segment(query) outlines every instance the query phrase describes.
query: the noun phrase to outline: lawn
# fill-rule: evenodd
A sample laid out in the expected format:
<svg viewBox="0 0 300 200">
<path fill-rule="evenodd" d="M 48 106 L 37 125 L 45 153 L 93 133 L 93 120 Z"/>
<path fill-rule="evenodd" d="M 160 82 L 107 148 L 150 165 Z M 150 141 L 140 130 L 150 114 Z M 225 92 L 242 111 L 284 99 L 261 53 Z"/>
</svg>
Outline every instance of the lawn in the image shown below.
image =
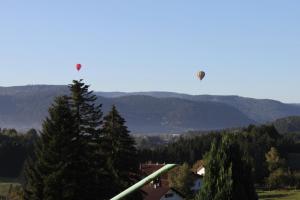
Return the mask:
<svg viewBox="0 0 300 200">
<path fill-rule="evenodd" d="M 12 186 L 10 185 L 15 186 L 20 184 L 18 183 L 17 183 L 16 179 L 12 179 L 0 178 L 0 196 L 6 196 L 8 192 L 10 187 Z"/>
<path fill-rule="evenodd" d="M 262 200 L 300 200 L 300 190 L 277 190 L 273 191 L 258 191 L 259 199 Z"/>
<path fill-rule="evenodd" d="M 9 183 L 0 183 L 0 196 L 6 196 L 9 190 L 11 184 Z"/>
</svg>

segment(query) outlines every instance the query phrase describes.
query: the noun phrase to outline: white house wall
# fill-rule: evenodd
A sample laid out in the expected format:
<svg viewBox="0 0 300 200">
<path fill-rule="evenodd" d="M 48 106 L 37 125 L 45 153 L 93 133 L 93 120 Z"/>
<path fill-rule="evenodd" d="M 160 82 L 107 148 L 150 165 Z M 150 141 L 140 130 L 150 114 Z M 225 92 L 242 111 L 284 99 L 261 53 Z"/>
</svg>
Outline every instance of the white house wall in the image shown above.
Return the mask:
<svg viewBox="0 0 300 200">
<path fill-rule="evenodd" d="M 201 168 L 197 173 L 198 175 L 203 176 L 205 175 L 205 168 Z"/>
</svg>

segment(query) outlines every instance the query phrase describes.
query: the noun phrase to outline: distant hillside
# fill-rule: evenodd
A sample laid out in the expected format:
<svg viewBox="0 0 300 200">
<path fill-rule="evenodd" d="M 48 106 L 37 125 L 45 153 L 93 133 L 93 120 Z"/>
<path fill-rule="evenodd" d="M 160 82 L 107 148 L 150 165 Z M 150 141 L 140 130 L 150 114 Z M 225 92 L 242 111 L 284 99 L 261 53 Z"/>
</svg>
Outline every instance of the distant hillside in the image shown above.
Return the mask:
<svg viewBox="0 0 300 200">
<path fill-rule="evenodd" d="M 16 96 L 20 97 L 21 96 L 33 96 L 38 94 L 43 95 L 59 95 L 64 94 L 68 92 L 68 87 L 63 85 L 28 85 L 26 86 L 20 86 L 4 87 L 0 87 L 0 95 L 3 96 Z"/>
<path fill-rule="evenodd" d="M 130 93 L 114 92 L 110 93 L 104 92 L 95 92 L 99 97 L 98 101 L 103 104 L 103 110 L 106 114 L 112 104 L 115 104 L 127 121 L 127 124 L 130 130 L 135 133 L 174 133 L 192 130 L 206 130 L 227 128 L 244 126 L 253 123 L 261 123 L 275 120 L 279 118 L 295 115 L 300 115 L 300 106 L 285 104 L 277 101 L 269 100 L 262 100 L 232 96 L 190 95 L 166 92 L 146 92 Z M 14 127 L 20 129 L 27 129 L 32 127 L 39 128 L 43 119 L 46 117 L 48 108 L 55 96 L 68 93 L 68 88 L 65 86 L 31 85 L 33 86 L 0 87 L 0 127 Z"/>
<path fill-rule="evenodd" d="M 6 87 L 0 87 L 0 127 L 8 127 L 20 129 L 27 129 L 31 127 L 38 128 L 41 126 L 42 121 L 46 116 L 48 108 L 53 101 L 54 97 L 60 95 L 65 94 L 69 91 L 66 86 L 55 86 L 39 85 L 34 86 L 28 86 Z"/>
<path fill-rule="evenodd" d="M 184 99 L 199 102 L 214 102 L 223 103 L 234 107 L 240 111 L 248 117 L 258 122 L 263 123 L 273 121 L 280 118 L 291 116 L 300 115 L 300 104 L 285 104 L 278 101 L 267 99 L 260 99 L 248 98 L 237 96 L 231 96 L 209 95 L 190 95 L 178 93 L 166 92 L 138 92 L 132 93 L 112 92 L 97 92 L 98 95 L 112 98 L 115 97 L 135 95 L 145 95 L 160 98 L 169 98 L 171 97 Z"/>
<path fill-rule="evenodd" d="M 130 129 L 134 132 L 151 132 L 155 133 L 162 132 L 182 132 L 190 130 L 203 130 L 220 129 L 230 127 L 243 126 L 251 123 L 255 123 L 255 121 L 250 119 L 233 107 L 221 103 L 209 102 L 197 102 L 175 98 L 157 98 L 138 95 L 140 96 L 127 96 L 110 99 L 99 97 L 99 102 L 102 102 L 104 106 L 104 111 L 107 111 L 109 105 L 115 104 L 127 121 Z"/>
<path fill-rule="evenodd" d="M 300 133 L 300 117 L 298 116 L 292 116 L 290 117 L 279 119 L 274 122 L 273 123 L 276 128 L 279 132 L 283 134 L 286 133 Z"/>
</svg>

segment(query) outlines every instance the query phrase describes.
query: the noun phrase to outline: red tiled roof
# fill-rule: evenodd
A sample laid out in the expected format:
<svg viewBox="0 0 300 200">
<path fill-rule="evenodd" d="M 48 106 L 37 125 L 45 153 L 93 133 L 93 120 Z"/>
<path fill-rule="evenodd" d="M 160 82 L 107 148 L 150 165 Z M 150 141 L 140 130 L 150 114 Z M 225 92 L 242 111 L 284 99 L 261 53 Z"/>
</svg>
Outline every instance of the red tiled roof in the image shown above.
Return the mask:
<svg viewBox="0 0 300 200">
<path fill-rule="evenodd" d="M 147 194 L 144 198 L 144 200 L 160 200 L 161 197 L 167 193 L 170 189 L 170 188 L 166 186 L 162 186 L 155 189 L 154 188 L 153 186 L 149 185 L 145 186 L 141 189 Z"/>
<path fill-rule="evenodd" d="M 141 164 L 141 171 L 147 175 L 149 175 L 158 170 L 164 166 L 164 164 Z"/>
<path fill-rule="evenodd" d="M 166 165 L 164 164 L 141 164 L 140 170 L 142 174 L 142 175 L 147 176 L 155 172 L 164 166 Z M 168 179 L 168 177 L 167 173 L 163 175 L 162 174 L 161 179 Z"/>
</svg>

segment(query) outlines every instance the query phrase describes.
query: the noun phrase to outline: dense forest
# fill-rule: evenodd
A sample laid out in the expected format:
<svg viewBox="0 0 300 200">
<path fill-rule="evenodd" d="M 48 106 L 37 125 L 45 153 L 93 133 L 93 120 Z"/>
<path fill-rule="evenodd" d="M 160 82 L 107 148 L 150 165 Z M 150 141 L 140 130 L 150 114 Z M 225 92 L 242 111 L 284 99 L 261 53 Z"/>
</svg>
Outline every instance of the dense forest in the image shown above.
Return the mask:
<svg viewBox="0 0 300 200">
<path fill-rule="evenodd" d="M 227 131 L 213 132 L 198 135 L 196 131 L 191 134 L 187 134 L 172 136 L 150 136 L 136 137 L 138 147 L 139 163 L 151 162 L 156 163 L 173 163 L 182 164 L 186 162 L 191 166 L 199 160 L 202 160 L 204 156 L 210 149 L 211 145 L 214 140 L 220 140 L 224 134 L 234 134 L 243 151 L 248 153 L 253 167 L 256 183 L 264 183 L 265 179 L 268 175 L 267 162 L 264 155 L 273 147 L 277 149 L 282 157 L 287 161 L 287 165 L 291 164 L 290 169 L 295 171 L 299 170 L 298 166 L 293 164 L 294 160 L 289 160 L 290 155 L 295 155 L 300 154 L 300 134 L 295 133 L 279 134 L 277 130 L 271 125 L 264 125 L 260 126 L 252 126 L 233 132 Z M 13 129 L 2 129 L 0 133 L 0 158 L 1 162 L 0 169 L 0 177 L 15 178 L 21 178 L 24 164 L 27 157 L 32 154 L 35 141 L 39 138 L 39 134 L 33 129 L 25 133 L 20 133 Z"/>
<path fill-rule="evenodd" d="M 140 149 L 140 157 L 142 162 L 177 163 L 182 163 L 186 162 L 192 165 L 198 160 L 203 159 L 204 155 L 209 151 L 212 143 L 215 140 L 219 141 L 225 135 L 231 134 L 236 136 L 236 141 L 240 144 L 242 151 L 246 153 L 251 161 L 255 176 L 256 183 L 263 183 L 265 178 L 268 176 L 267 163 L 266 164 L 265 154 L 273 147 L 277 148 L 282 156 L 287 159 L 289 154 L 296 154 L 300 153 L 299 134 L 279 134 L 273 125 L 266 125 L 258 126 L 250 125 L 249 127 L 242 129 L 238 129 L 234 131 L 225 131 L 215 132 L 199 135 L 195 132 L 191 135 L 183 135 L 180 137 L 174 142 L 156 147 L 150 148 L 144 148 Z"/>
<path fill-rule="evenodd" d="M 16 178 L 21 177 L 24 163 L 27 157 L 33 153 L 34 144 L 38 138 L 38 134 L 36 130 L 32 129 L 25 133 L 18 132 L 14 129 L 0 129 L 0 177 L 11 178 Z"/>
</svg>

